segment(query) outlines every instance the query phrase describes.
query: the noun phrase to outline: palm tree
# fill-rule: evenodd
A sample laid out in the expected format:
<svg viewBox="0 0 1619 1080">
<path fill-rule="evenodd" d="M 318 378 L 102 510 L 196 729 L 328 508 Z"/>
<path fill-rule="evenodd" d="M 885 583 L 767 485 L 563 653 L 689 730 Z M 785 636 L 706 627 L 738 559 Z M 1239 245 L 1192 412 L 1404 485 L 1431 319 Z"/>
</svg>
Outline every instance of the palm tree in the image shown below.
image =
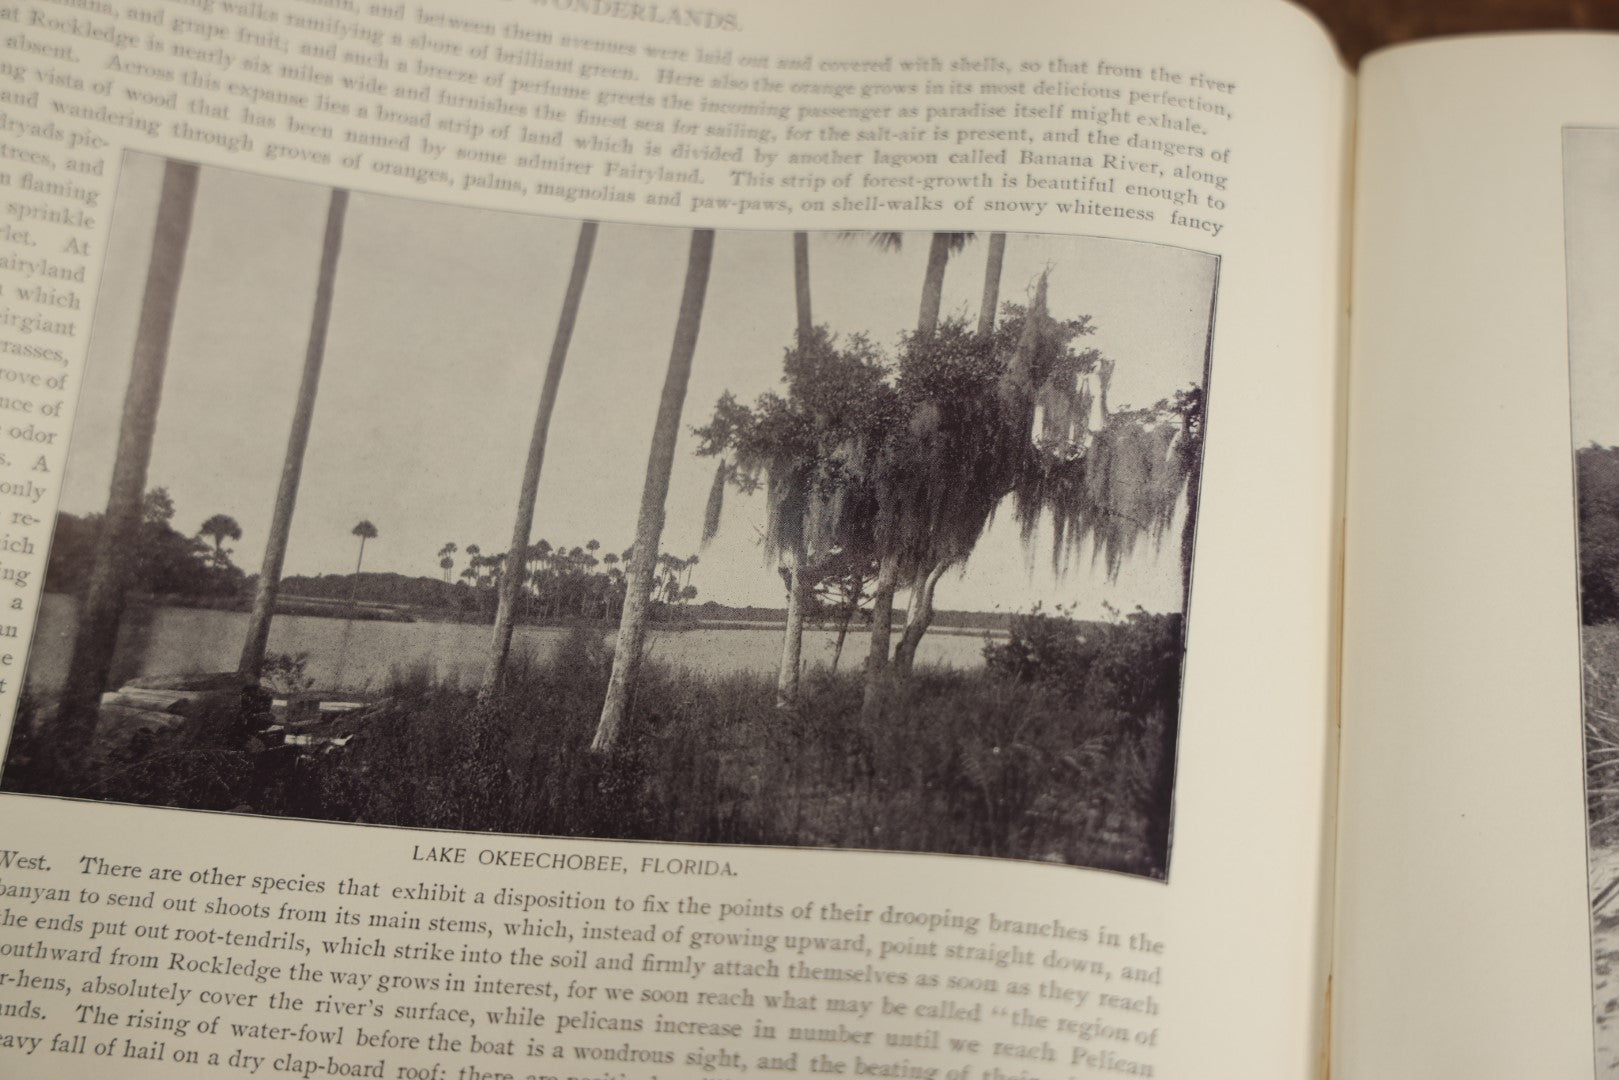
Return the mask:
<svg viewBox="0 0 1619 1080">
<path fill-rule="evenodd" d="M 1006 232 L 991 233 L 989 239 L 984 282 L 977 330 L 980 336 L 987 336 L 993 332 L 999 300 L 999 290 L 1006 240 Z"/>
<path fill-rule="evenodd" d="M 786 620 L 782 656 L 778 671 L 777 706 L 791 706 L 797 699 L 801 667 L 805 590 L 804 572 L 809 553 L 804 542 L 805 529 L 801 526 L 794 541 L 785 552 L 788 571 Z M 807 232 L 793 232 L 793 255 L 797 344 L 806 349 L 814 336 L 810 289 L 808 239 Z M 810 507 L 806 499 L 803 510 L 807 514 Z"/>
<path fill-rule="evenodd" d="M 48 779 L 67 781 L 88 743 L 97 719 L 97 707 L 109 674 L 126 597 L 130 566 L 142 522 L 143 500 L 174 317 L 191 228 L 199 171 L 198 166 L 171 160 L 165 163 L 129 380 L 125 394 L 108 501 L 83 602 L 80 607 L 69 671 L 51 736 L 40 741 L 49 748 L 40 765 Z"/>
<path fill-rule="evenodd" d="M 439 551 L 439 564 L 444 573 L 444 580 L 448 583 L 451 579 L 451 572 L 458 547 L 454 542 L 446 542 Z"/>
<path fill-rule="evenodd" d="M 963 232 L 934 232 L 931 238 L 919 310 L 918 329 L 920 333 L 931 333 L 938 325 L 942 303 L 942 293 L 945 271 L 949 258 L 963 249 L 972 238 L 974 234 Z"/>
<path fill-rule="evenodd" d="M 212 538 L 214 548 L 214 558 L 216 565 L 224 566 L 228 554 L 222 545 L 225 540 L 238 541 L 243 537 L 241 527 L 232 516 L 222 514 L 214 514 L 204 521 L 198 531 L 198 536 Z"/>
<path fill-rule="evenodd" d="M 600 591 L 603 619 L 610 618 L 618 591 L 624 579 L 624 571 L 620 568 L 621 558 L 617 553 L 609 552 L 601 559 L 606 568 L 604 573 L 605 585 Z"/>
<path fill-rule="evenodd" d="M 523 563 L 526 558 L 549 427 L 594 248 L 598 223 L 589 220 L 581 224 L 568 283 L 548 361 L 517 502 L 506 570 L 502 579 L 489 656 L 480 693 L 486 695 L 498 688 L 509 655 L 517 605 L 520 599 L 523 581 Z"/>
<path fill-rule="evenodd" d="M 348 190 L 336 187 L 331 192 L 304 363 L 253 606 L 238 668 L 245 678 L 256 682 L 262 668 L 283 566 L 319 382 L 331 312 L 333 290 L 348 201 Z"/>
<path fill-rule="evenodd" d="M 800 340 L 806 340 L 813 330 L 809 269 L 808 236 L 806 232 L 799 231 L 792 234 L 797 334 Z"/>
<path fill-rule="evenodd" d="M 673 604 L 678 595 L 680 580 L 679 575 L 684 566 L 684 560 L 666 553 L 659 553 L 658 560 L 662 573 L 654 590 L 654 596 L 666 604 Z"/>
<path fill-rule="evenodd" d="M 628 712 L 642 657 L 651 590 L 657 569 L 656 556 L 664 522 L 665 507 L 681 415 L 703 313 L 714 242 L 714 230 L 693 230 L 678 319 L 653 434 L 634 543 L 638 556 L 631 564 L 626 597 L 607 693 L 591 749 L 601 752 L 612 748 Z"/>
<path fill-rule="evenodd" d="M 367 540 L 376 538 L 379 534 L 374 524 L 367 519 L 362 519 L 351 529 L 351 534 L 360 538 L 359 551 L 353 580 L 351 586 L 350 607 L 354 606 L 356 600 L 364 551 Z"/>
<path fill-rule="evenodd" d="M 537 610 L 543 616 L 546 612 L 546 602 L 553 591 L 552 586 L 555 575 L 554 549 L 548 540 L 542 538 L 531 547 L 531 553 L 536 565 L 534 577 L 534 592 Z"/>
</svg>

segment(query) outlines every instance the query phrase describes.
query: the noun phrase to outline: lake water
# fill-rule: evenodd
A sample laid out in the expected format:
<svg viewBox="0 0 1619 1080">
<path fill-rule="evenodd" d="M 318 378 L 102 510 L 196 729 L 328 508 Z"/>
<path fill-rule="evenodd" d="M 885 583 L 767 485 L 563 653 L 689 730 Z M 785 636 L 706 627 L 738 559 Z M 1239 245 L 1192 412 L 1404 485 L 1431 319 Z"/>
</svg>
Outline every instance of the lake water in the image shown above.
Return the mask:
<svg viewBox="0 0 1619 1080">
<path fill-rule="evenodd" d="M 402 623 L 288 615 L 274 619 L 269 644 L 270 653 L 309 654 L 307 673 L 320 688 L 367 689 L 385 684 L 393 667 L 410 668 L 424 663 L 440 678 L 457 677 L 469 683 L 480 678 L 492 630 L 488 625 L 442 622 Z M 113 686 L 139 675 L 233 670 L 246 634 L 247 615 L 241 612 L 160 607 L 133 609 L 124 616 L 113 673 Z M 782 629 L 762 628 L 653 631 L 647 653 L 653 659 L 718 675 L 746 671 L 773 672 L 780 660 Z M 28 683 L 35 692 L 56 693 L 65 679 L 76 620 L 74 600 L 61 594 L 45 595 L 29 664 Z M 985 634 L 932 632 L 923 640 L 917 662 L 967 668 L 981 665 Z M 544 659 L 552 656 L 569 631 L 563 628 L 517 627 L 512 651 Z M 806 628 L 803 649 L 806 666 L 830 665 L 836 632 Z M 856 630 L 848 634 L 839 669 L 858 667 L 866 655 L 866 633 Z M 602 633 L 605 641 L 616 635 L 616 628 Z"/>
</svg>

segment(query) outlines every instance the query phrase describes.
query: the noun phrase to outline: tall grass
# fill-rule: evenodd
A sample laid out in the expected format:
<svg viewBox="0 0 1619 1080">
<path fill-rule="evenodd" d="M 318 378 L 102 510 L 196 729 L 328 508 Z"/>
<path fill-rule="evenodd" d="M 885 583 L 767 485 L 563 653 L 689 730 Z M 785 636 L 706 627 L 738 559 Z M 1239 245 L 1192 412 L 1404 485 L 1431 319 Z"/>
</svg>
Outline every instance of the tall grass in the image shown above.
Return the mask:
<svg viewBox="0 0 1619 1080">
<path fill-rule="evenodd" d="M 862 718 L 861 674 L 810 674 L 795 708 L 777 709 L 772 674 L 712 676 L 649 659 L 620 746 L 606 755 L 589 751 L 612 660 L 597 631 L 581 627 L 548 662 L 514 660 L 498 693 L 480 702 L 475 689 L 437 678 L 426 665 L 392 672 L 384 703 L 341 751 L 266 750 L 222 722 L 164 733 L 170 751 L 196 749 L 186 770 L 138 769 L 95 781 L 83 794 L 129 801 L 211 806 L 265 813 L 419 827 L 703 843 L 849 847 L 1043 859 L 1162 877 L 1167 862 L 1169 789 L 1176 702 L 1157 691 L 1136 702 L 1120 690 L 1119 658 L 1152 636 L 1139 634 L 1099 648 L 1087 643 L 1090 678 L 1073 679 L 1073 665 L 996 665 L 971 672 L 925 668 L 887 688 L 875 714 Z"/>
<path fill-rule="evenodd" d="M 774 678 L 765 674 L 712 676 L 653 661 L 646 664 L 623 743 L 608 755 L 589 751 L 610 667 L 610 654 L 596 633 L 581 629 L 549 663 L 514 664 L 498 694 L 481 705 L 473 692 L 420 674 L 393 680 L 389 705 L 347 751 L 320 758 L 318 817 L 489 831 L 713 843 L 850 847 L 1035 858 L 1162 876 L 1168 844 L 1168 774 L 1173 754 L 1173 701 L 1138 715 L 1098 703 L 1082 708 L 1064 688 L 996 673 L 925 669 L 889 688 L 875 716 L 862 718 L 860 675 L 811 675 L 795 708 L 776 708 Z"/>
<path fill-rule="evenodd" d="M 1584 664 L 1584 695 L 1587 798 L 1591 841 L 1600 846 L 1619 846 L 1619 623 L 1582 627 L 1582 649 Z"/>
</svg>

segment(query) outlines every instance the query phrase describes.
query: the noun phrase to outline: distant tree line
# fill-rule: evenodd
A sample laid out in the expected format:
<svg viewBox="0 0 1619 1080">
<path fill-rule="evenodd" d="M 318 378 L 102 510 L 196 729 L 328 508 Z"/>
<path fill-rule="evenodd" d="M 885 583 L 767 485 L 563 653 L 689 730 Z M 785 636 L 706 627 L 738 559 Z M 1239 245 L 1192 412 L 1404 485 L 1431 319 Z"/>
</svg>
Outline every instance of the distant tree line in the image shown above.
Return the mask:
<svg viewBox="0 0 1619 1080">
<path fill-rule="evenodd" d="M 365 540 L 377 538 L 378 530 L 370 521 L 362 521 L 350 532 L 362 542 L 353 573 L 285 577 L 279 590 L 284 596 L 381 605 L 483 620 L 493 619 L 507 554 L 484 554 L 477 544 L 445 544 L 438 554 L 442 578 L 362 571 Z M 154 486 L 144 497 L 142 522 L 131 555 L 126 586 L 133 593 L 188 598 L 250 598 L 255 579 L 234 564 L 228 542 L 242 539 L 242 527 L 228 514 L 212 514 L 192 536 L 174 529 L 175 505 L 166 488 Z M 622 609 L 626 568 L 633 558 L 633 550 L 601 553 L 601 541 L 592 539 L 582 546 L 553 545 L 542 539 L 527 549 L 522 578 L 520 620 L 529 622 L 616 618 Z M 80 595 L 88 581 L 101 528 L 102 514 L 79 515 L 60 512 L 45 583 L 49 591 Z M 660 617 L 687 606 L 699 595 L 691 576 L 700 558 L 659 554 L 654 599 Z M 452 575 L 458 552 L 465 555 L 460 575 Z"/>
<path fill-rule="evenodd" d="M 621 552 L 603 551 L 603 544 L 593 537 L 583 545 L 552 544 L 544 538 L 527 546 L 519 562 L 514 617 L 530 621 L 617 618 L 622 611 L 628 570 L 636 555 L 632 547 Z M 437 552 L 444 582 L 450 584 L 459 551 L 466 559 L 455 580 L 459 595 L 481 614 L 493 619 L 500 601 L 503 581 L 514 564 L 507 552 L 485 553 L 477 543 L 461 547 L 449 541 Z M 698 588 L 690 580 L 700 558 L 694 554 L 684 558 L 661 552 L 656 559 L 653 599 L 661 609 L 683 608 L 698 596 Z"/>
<path fill-rule="evenodd" d="M 241 529 L 229 515 L 212 514 L 192 536 L 174 529 L 175 505 L 165 487 L 155 487 L 146 493 L 142 506 L 142 517 L 127 564 L 127 588 L 135 592 L 189 596 L 234 596 L 242 591 L 248 579 L 233 562 L 224 541 L 240 539 Z M 47 590 L 80 594 L 88 581 L 103 520 L 101 513 L 81 516 L 59 512 L 47 570 Z"/>
</svg>

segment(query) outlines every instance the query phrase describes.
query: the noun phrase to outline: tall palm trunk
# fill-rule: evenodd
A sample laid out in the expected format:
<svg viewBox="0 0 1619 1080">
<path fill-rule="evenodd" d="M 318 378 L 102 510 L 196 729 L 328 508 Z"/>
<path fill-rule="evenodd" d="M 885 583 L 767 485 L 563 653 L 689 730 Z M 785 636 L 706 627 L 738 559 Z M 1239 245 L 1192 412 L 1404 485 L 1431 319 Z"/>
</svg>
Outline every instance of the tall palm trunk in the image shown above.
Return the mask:
<svg viewBox="0 0 1619 1080">
<path fill-rule="evenodd" d="M 813 330 L 809 269 L 808 240 L 806 232 L 794 232 L 793 237 L 794 275 L 798 338 L 801 344 L 807 342 Z"/>
<path fill-rule="evenodd" d="M 985 274 L 977 332 L 981 336 L 987 336 L 993 331 L 998 307 L 998 299 L 1006 239 L 1005 232 L 991 233 L 989 240 Z"/>
<path fill-rule="evenodd" d="M 788 597 L 782 658 L 778 670 L 777 704 L 783 707 L 793 704 L 797 700 L 802 662 L 802 647 L 804 615 L 804 574 L 808 553 L 801 538 L 789 555 L 788 578 Z M 813 328 L 810 287 L 807 232 L 794 232 L 793 240 L 797 341 L 800 348 L 807 347 L 812 338 Z M 803 515 L 807 521 L 809 510 L 807 499 Z"/>
<path fill-rule="evenodd" d="M 116 457 L 106 510 L 97 540 L 89 582 L 80 610 L 67 680 L 50 737 L 42 741 L 49 747 L 41 766 L 49 780 L 68 780 L 94 733 L 98 705 L 110 671 L 143 516 L 143 500 L 173 323 L 192 221 L 198 177 L 197 165 L 170 161 L 165 164 L 131 369 L 122 411 Z"/>
<path fill-rule="evenodd" d="M 363 555 L 367 537 L 363 532 L 360 536 L 360 543 L 354 575 L 351 587 L 350 609 L 354 609 L 357 604 L 357 597 L 360 580 L 360 574 L 363 563 Z"/>
<path fill-rule="evenodd" d="M 942 293 L 945 271 L 952 248 L 952 239 L 949 233 L 935 232 L 932 236 L 925 273 L 919 312 L 918 329 L 924 333 L 931 333 L 937 328 L 942 304 Z"/>
<path fill-rule="evenodd" d="M 347 190 L 335 187 L 331 194 L 305 360 L 253 607 L 238 669 L 246 678 L 256 681 L 262 669 L 306 449 L 325 348 L 337 262 L 340 251 L 348 198 Z"/>
<path fill-rule="evenodd" d="M 627 715 L 641 662 L 653 585 L 659 569 L 657 556 L 680 421 L 704 307 L 714 239 L 714 230 L 693 230 L 685 281 L 671 353 L 654 428 L 633 549 L 636 557 L 629 566 L 627 590 L 610 679 L 592 750 L 611 750 Z"/>
<path fill-rule="evenodd" d="M 541 475 L 549 427 L 588 272 L 597 230 L 597 222 L 587 221 L 581 224 L 571 271 L 548 362 L 520 489 L 489 655 L 480 693 L 486 696 L 498 689 L 509 655 L 517 607 L 522 595 L 539 480 Z"/>
</svg>

